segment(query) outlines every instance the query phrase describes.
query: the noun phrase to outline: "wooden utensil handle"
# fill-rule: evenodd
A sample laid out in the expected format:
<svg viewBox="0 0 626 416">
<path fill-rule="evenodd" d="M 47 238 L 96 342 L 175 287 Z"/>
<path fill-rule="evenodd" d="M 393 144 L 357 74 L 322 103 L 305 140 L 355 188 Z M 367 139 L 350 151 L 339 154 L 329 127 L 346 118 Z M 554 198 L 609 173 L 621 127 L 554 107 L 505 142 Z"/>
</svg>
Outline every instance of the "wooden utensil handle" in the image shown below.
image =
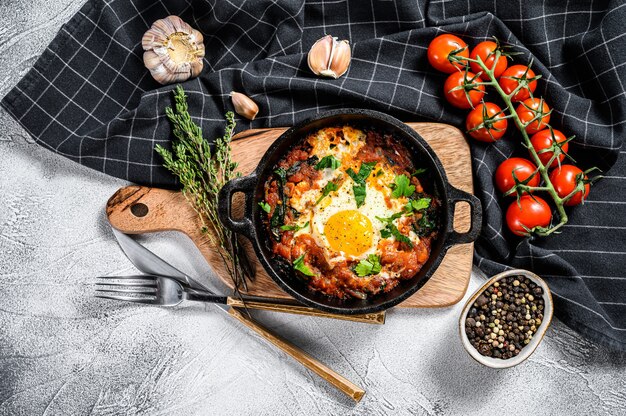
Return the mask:
<svg viewBox="0 0 626 416">
<path fill-rule="evenodd" d="M 365 391 L 301 349 L 273 333 L 249 317 L 241 313 L 238 309 L 231 307 L 228 311 L 228 313 L 249 328 L 293 358 L 304 366 L 318 375 L 348 396 L 352 398 L 355 402 L 359 402 L 364 395 Z"/>
<path fill-rule="evenodd" d="M 368 314 L 348 315 L 328 313 L 314 308 L 301 305 L 282 303 L 276 303 L 270 299 L 266 300 L 255 301 L 245 300 L 245 306 L 252 309 L 295 314 L 320 317 L 342 320 L 365 323 L 376 324 L 382 325 L 385 321 L 385 312 L 372 313 Z M 227 304 L 234 307 L 244 307 L 244 301 L 236 298 L 228 297 Z"/>
</svg>

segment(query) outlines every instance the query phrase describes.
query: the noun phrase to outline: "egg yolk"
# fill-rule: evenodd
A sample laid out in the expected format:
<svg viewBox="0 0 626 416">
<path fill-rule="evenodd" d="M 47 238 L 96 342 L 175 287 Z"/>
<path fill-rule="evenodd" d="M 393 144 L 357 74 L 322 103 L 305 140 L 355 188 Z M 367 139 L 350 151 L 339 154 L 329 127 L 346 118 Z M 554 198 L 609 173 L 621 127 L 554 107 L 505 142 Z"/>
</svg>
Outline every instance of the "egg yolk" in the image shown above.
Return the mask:
<svg viewBox="0 0 626 416">
<path fill-rule="evenodd" d="M 343 252 L 348 255 L 355 256 L 360 255 L 366 251 L 372 246 L 373 236 L 373 229 L 371 221 L 357 210 L 344 210 L 336 213 L 329 218 L 324 227 L 324 233 L 328 242 L 332 249 Z"/>
</svg>

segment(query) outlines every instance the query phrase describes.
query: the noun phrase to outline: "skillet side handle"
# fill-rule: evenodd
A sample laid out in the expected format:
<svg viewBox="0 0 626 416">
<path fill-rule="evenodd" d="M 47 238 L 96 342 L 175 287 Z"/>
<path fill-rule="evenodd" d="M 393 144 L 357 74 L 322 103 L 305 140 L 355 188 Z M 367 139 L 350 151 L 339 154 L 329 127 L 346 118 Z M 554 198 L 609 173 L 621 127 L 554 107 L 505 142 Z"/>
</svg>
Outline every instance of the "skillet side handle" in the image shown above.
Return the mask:
<svg viewBox="0 0 626 416">
<path fill-rule="evenodd" d="M 252 219 L 254 210 L 252 202 L 254 197 L 253 193 L 255 189 L 257 181 L 257 176 L 253 174 L 248 176 L 235 178 L 225 184 L 218 194 L 218 216 L 223 225 L 236 233 L 244 236 L 251 240 L 256 240 L 256 233 Z M 245 200 L 245 205 L 243 217 L 235 220 L 232 216 L 232 195 L 237 192 L 243 192 Z"/>
<path fill-rule="evenodd" d="M 453 220 L 449 232 L 445 245 L 447 248 L 457 244 L 469 243 L 476 240 L 481 230 L 482 224 L 482 205 L 480 200 L 475 196 L 451 186 L 448 187 L 449 203 L 449 216 L 453 219 L 456 205 L 456 203 L 462 201 L 467 202 L 470 206 L 470 229 L 464 233 L 460 233 L 454 230 Z"/>
</svg>

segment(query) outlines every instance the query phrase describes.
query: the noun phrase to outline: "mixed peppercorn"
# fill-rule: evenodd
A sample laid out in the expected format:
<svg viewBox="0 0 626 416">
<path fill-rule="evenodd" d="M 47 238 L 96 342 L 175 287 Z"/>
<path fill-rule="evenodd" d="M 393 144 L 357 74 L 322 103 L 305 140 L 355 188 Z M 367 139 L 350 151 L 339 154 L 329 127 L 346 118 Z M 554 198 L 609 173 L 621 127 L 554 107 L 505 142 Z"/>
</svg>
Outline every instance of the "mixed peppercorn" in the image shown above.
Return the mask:
<svg viewBox="0 0 626 416">
<path fill-rule="evenodd" d="M 521 276 L 508 276 L 493 283 L 478 297 L 471 307 L 465 320 L 465 331 L 471 344 L 476 348 L 481 355 L 503 359 L 507 359 L 518 355 L 522 349 L 529 343 L 544 319 L 544 310 L 543 289 L 528 278 Z"/>
</svg>

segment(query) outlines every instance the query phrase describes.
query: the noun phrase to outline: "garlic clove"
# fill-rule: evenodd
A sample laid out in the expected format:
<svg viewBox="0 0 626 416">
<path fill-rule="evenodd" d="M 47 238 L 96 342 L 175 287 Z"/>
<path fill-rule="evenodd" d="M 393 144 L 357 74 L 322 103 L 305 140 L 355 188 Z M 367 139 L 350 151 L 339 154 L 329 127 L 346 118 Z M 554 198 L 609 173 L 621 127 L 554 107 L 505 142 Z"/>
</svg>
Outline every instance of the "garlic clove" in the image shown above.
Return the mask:
<svg viewBox="0 0 626 416">
<path fill-rule="evenodd" d="M 165 39 L 167 38 L 168 34 L 175 32 L 172 25 L 170 24 L 169 23 L 169 19 L 165 18 L 166 19 L 160 19 L 154 22 L 152 26 L 152 30 L 157 33 L 159 34 Z"/>
<path fill-rule="evenodd" d="M 342 76 L 348 69 L 351 61 L 351 49 L 348 40 L 343 40 L 336 43 L 335 48 L 329 69 L 334 75 L 334 78 L 338 78 Z"/>
<path fill-rule="evenodd" d="M 154 51 L 150 50 L 144 52 L 143 59 L 145 66 L 149 69 L 153 68 L 157 68 L 161 64 L 161 60 L 159 56 Z"/>
<path fill-rule="evenodd" d="M 320 75 L 322 71 L 328 70 L 328 65 L 333 47 L 334 40 L 331 35 L 327 35 L 314 43 L 309 52 L 307 61 L 309 67 L 314 74 Z"/>
<path fill-rule="evenodd" d="M 171 22 L 175 31 L 178 32 L 182 32 L 187 34 L 191 34 L 192 30 L 193 30 L 190 25 L 189 25 L 185 22 L 179 17 L 175 15 Z"/>
<path fill-rule="evenodd" d="M 194 78 L 198 76 L 201 73 L 203 66 L 202 62 L 195 61 L 190 64 L 191 66 L 191 77 Z"/>
<path fill-rule="evenodd" d="M 338 78 L 344 74 L 348 69 L 351 61 L 351 50 L 348 40 L 339 41 L 330 35 L 327 35 L 317 41 L 310 49 L 307 60 L 309 68 L 317 75 L 334 78 Z"/>
<path fill-rule="evenodd" d="M 204 50 L 203 40 L 204 42 L 203 36 L 200 31 L 194 30 L 193 30 L 190 36 L 191 39 L 197 43 L 202 45 L 202 46 Z"/>
<path fill-rule="evenodd" d="M 202 69 L 205 52 L 202 35 L 177 16 L 169 16 L 155 22 L 142 37 L 142 44 L 144 51 L 144 64 L 156 81 L 162 84 L 168 84 L 174 82 L 180 82 L 199 75 Z"/>
<path fill-rule="evenodd" d="M 259 109 L 256 103 L 251 99 L 244 94 L 232 91 L 230 95 L 235 111 L 237 114 L 250 120 L 254 120 L 254 119 L 258 113 Z"/>
</svg>

